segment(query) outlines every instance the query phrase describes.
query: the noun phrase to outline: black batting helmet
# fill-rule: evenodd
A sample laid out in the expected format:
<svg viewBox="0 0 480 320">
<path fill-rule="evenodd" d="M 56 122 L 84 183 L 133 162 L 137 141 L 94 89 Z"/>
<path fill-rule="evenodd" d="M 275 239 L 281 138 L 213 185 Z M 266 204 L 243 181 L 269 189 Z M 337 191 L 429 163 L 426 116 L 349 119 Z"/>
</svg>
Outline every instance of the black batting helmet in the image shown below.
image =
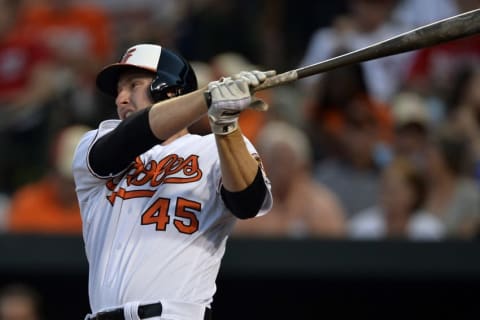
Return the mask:
<svg viewBox="0 0 480 320">
<path fill-rule="evenodd" d="M 175 96 L 186 94 L 197 89 L 197 80 L 194 71 L 188 62 L 181 56 L 172 51 L 158 45 L 148 44 L 140 44 L 127 49 L 120 62 L 109 65 L 102 70 L 97 76 L 96 81 L 97 89 L 115 98 L 117 94 L 117 83 L 122 72 L 132 68 L 149 71 L 156 75 L 150 86 L 150 93 L 154 102 L 157 102 L 169 98 L 168 94 L 173 92 Z"/>
</svg>

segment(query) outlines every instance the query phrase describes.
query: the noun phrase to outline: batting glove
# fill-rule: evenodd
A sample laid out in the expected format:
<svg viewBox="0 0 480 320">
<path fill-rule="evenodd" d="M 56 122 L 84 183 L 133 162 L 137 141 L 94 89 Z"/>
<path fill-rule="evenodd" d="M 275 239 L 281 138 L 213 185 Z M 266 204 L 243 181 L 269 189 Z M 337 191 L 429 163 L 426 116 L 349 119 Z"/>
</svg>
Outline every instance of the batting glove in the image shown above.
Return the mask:
<svg viewBox="0 0 480 320">
<path fill-rule="evenodd" d="M 243 71 L 233 76 L 224 78 L 218 81 L 213 81 L 208 84 L 208 88 L 205 94 L 208 106 L 209 106 L 208 115 L 212 132 L 221 135 L 226 135 L 231 133 L 238 129 L 238 118 L 241 112 L 247 108 L 252 108 L 264 111 L 268 109 L 268 105 L 263 101 L 252 96 L 250 89 L 265 81 L 266 78 L 275 74 L 274 71 L 265 72 L 255 71 L 248 72 Z"/>
</svg>

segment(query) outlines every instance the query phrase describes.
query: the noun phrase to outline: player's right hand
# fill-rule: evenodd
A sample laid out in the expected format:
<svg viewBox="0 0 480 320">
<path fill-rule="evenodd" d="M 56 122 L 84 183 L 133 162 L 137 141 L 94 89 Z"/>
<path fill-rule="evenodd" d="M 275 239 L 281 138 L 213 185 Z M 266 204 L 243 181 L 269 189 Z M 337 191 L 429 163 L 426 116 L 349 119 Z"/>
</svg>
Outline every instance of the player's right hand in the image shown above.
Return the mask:
<svg viewBox="0 0 480 320">
<path fill-rule="evenodd" d="M 250 90 L 263 82 L 269 77 L 275 75 L 274 71 L 263 72 L 254 70 L 256 71 L 243 71 L 231 77 L 223 78 L 217 81 L 209 82 L 207 91 L 205 93 L 208 106 L 208 115 L 212 130 L 215 134 L 226 135 L 238 129 L 238 119 L 240 112 L 249 107 L 262 110 L 268 110 L 267 104 L 261 100 L 253 97 Z"/>
</svg>

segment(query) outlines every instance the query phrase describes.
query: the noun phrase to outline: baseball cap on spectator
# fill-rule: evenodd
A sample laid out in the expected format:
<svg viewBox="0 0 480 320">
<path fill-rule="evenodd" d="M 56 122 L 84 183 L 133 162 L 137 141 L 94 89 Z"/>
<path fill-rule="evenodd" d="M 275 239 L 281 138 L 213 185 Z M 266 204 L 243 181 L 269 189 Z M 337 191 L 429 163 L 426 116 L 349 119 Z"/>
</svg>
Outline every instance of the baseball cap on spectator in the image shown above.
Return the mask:
<svg viewBox="0 0 480 320">
<path fill-rule="evenodd" d="M 402 92 L 393 98 L 392 103 L 392 111 L 395 127 L 398 128 L 404 127 L 408 125 L 419 125 L 426 128 L 430 125 L 430 117 L 428 113 L 428 109 L 426 104 L 422 97 L 415 93 L 409 92 Z"/>
<path fill-rule="evenodd" d="M 214 74 L 216 78 L 224 76 L 229 76 L 237 73 L 241 71 L 248 71 L 258 69 L 258 67 L 254 65 L 244 56 L 240 54 L 233 52 L 224 52 L 220 53 L 213 57 L 211 63 Z"/>
<path fill-rule="evenodd" d="M 201 61 L 193 61 L 189 63 L 192 67 L 197 77 L 198 86 L 201 87 L 207 86 L 209 82 L 216 80 L 212 68 L 208 63 Z"/>
</svg>

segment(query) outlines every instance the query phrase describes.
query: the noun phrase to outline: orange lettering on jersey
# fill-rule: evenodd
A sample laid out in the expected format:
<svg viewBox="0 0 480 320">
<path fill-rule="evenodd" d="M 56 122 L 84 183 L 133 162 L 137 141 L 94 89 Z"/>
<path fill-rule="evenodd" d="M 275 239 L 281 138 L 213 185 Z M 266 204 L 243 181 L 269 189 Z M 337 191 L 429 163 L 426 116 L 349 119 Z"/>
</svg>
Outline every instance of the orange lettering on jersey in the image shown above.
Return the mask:
<svg viewBox="0 0 480 320">
<path fill-rule="evenodd" d="M 199 166 L 197 155 L 191 155 L 185 159 L 175 154 L 170 154 L 158 162 L 153 160 L 144 165 L 140 157 L 136 158 L 132 168 L 126 176 L 127 186 L 143 186 L 147 185 L 154 187 L 168 183 L 179 184 L 195 182 L 200 180 L 203 174 Z M 106 183 L 106 187 L 113 192 L 106 197 L 112 205 L 117 197 L 124 199 L 128 199 L 142 197 L 152 197 L 155 191 L 149 189 L 139 190 L 127 190 L 121 187 L 118 191 L 114 191 L 118 183 L 111 179 Z"/>
<path fill-rule="evenodd" d="M 144 165 L 138 156 L 134 165 L 133 171 L 127 175 L 127 184 L 130 185 L 140 186 L 148 183 L 153 187 L 166 183 L 188 183 L 200 180 L 203 174 L 198 165 L 198 155 L 191 155 L 185 159 L 182 158 L 175 154 L 171 154 L 159 161 L 152 160 L 146 165 Z"/>
<path fill-rule="evenodd" d="M 151 197 L 154 195 L 154 191 L 150 190 L 132 190 L 128 191 L 124 188 L 120 188 L 117 192 L 112 192 L 107 198 L 112 205 L 113 205 L 114 202 L 117 196 L 124 200 L 128 199 L 144 197 Z"/>
</svg>

